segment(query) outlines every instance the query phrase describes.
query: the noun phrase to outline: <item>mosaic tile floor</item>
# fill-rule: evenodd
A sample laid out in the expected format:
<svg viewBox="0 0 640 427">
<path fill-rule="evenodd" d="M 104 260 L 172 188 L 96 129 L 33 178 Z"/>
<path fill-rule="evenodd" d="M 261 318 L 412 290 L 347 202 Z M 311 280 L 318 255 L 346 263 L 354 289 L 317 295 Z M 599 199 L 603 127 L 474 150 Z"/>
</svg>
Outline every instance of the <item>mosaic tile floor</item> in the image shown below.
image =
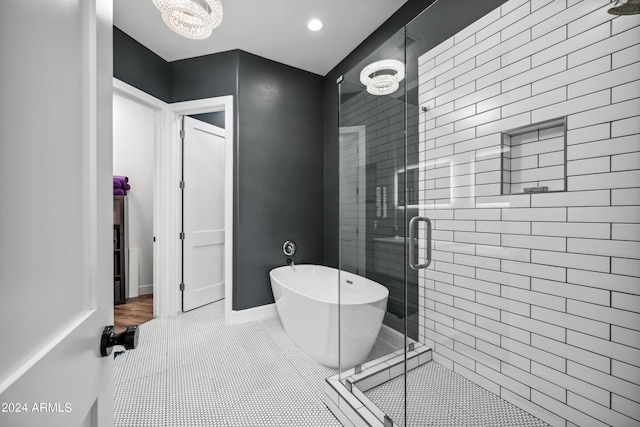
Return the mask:
<svg viewBox="0 0 640 427">
<path fill-rule="evenodd" d="M 224 426 L 255 427 L 276 426 L 341 426 L 324 404 L 324 379 L 337 373 L 337 369 L 332 369 L 319 364 L 300 351 L 287 336 L 278 317 L 237 325 L 229 325 L 224 323 L 224 300 L 169 319 L 155 319 L 141 325 L 138 349 L 120 354 L 115 360 L 115 427 L 213 427 Z M 393 350 L 383 341 L 378 341 L 369 357 L 370 361 Z"/>
<path fill-rule="evenodd" d="M 523 427 L 543 427 L 547 424 L 479 386 L 439 364 L 432 361 L 410 371 L 407 376 L 407 426 L 440 426 L 444 427 L 461 426 L 483 427 L 488 426 Z M 379 386 L 366 391 L 365 395 L 390 417 L 394 422 L 394 426 L 404 426 L 404 376 L 400 376 Z"/>
</svg>

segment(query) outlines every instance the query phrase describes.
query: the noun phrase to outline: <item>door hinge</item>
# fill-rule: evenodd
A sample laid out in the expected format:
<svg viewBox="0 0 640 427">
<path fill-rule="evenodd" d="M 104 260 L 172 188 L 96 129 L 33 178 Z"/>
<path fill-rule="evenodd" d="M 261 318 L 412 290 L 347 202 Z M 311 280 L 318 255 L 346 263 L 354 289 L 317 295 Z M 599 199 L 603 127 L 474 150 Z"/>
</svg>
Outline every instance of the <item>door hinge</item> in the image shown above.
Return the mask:
<svg viewBox="0 0 640 427">
<path fill-rule="evenodd" d="M 185 289 L 185 285 L 184 283 L 180 283 L 179 288 L 180 291 L 184 291 Z"/>
<path fill-rule="evenodd" d="M 184 189 L 185 187 L 185 183 L 184 181 L 180 181 L 179 186 L 180 189 Z"/>
<path fill-rule="evenodd" d="M 179 235 L 179 239 L 181 240 L 185 240 L 185 234 L 184 232 L 180 232 Z"/>
<path fill-rule="evenodd" d="M 179 136 L 181 137 L 179 138 L 185 138 L 185 132 L 184 130 L 180 130 Z"/>
</svg>

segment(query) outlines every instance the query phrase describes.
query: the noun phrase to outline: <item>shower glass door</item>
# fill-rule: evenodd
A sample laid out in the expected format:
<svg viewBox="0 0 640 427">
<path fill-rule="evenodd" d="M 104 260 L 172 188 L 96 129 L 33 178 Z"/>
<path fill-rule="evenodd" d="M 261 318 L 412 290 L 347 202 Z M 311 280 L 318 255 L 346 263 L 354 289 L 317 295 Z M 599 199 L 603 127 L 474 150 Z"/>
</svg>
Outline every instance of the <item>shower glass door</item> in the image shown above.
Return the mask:
<svg viewBox="0 0 640 427">
<path fill-rule="evenodd" d="M 404 373 L 404 349 L 408 343 L 418 340 L 418 309 L 417 272 L 407 265 L 409 220 L 418 215 L 418 157 L 417 114 L 415 108 L 408 110 L 405 101 L 405 35 L 402 29 L 357 66 L 341 77 L 338 83 L 339 97 L 339 199 L 340 327 L 340 363 L 341 381 L 346 382 L 356 373 L 386 359 L 397 362 L 395 375 Z M 365 282 L 368 287 L 381 286 L 387 296 L 386 301 L 374 302 L 364 294 L 356 295 L 354 280 L 350 273 L 373 282 Z M 361 343 L 365 348 L 354 356 L 354 344 L 373 334 L 373 343 Z M 394 396 L 392 404 L 404 409 L 404 391 Z"/>
</svg>

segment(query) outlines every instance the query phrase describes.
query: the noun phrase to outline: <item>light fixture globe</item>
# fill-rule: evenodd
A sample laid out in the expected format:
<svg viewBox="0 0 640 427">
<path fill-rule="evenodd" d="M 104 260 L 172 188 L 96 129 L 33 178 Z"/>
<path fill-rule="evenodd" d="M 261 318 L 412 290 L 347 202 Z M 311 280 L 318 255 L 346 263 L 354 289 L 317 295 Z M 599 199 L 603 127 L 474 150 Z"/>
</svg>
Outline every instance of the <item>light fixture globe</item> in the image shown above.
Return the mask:
<svg viewBox="0 0 640 427">
<path fill-rule="evenodd" d="M 360 74 L 360 81 L 367 87 L 367 91 L 374 95 L 385 95 L 395 92 L 399 87 L 399 83 L 405 78 L 405 68 L 402 62 L 397 60 L 385 59 L 370 64 L 364 67 Z M 380 74 L 377 73 L 384 72 Z"/>
<path fill-rule="evenodd" d="M 154 4 L 162 14 L 163 20 L 167 26 L 177 33 L 186 37 L 194 39 L 203 39 L 208 37 L 211 33 L 213 29 L 220 25 L 223 15 L 222 3 L 218 0 L 153 0 Z"/>
</svg>

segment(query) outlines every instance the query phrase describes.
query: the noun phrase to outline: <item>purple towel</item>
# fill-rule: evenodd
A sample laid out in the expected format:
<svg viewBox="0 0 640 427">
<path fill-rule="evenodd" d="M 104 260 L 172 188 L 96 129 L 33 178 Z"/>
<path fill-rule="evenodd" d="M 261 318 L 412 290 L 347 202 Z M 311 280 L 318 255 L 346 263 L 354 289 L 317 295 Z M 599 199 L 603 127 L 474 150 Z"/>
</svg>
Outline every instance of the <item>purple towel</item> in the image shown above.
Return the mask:
<svg viewBox="0 0 640 427">
<path fill-rule="evenodd" d="M 113 188 L 116 189 L 122 188 L 122 183 L 119 179 L 113 178 Z"/>
<path fill-rule="evenodd" d="M 121 182 L 121 186 L 119 186 L 123 188 L 127 185 L 128 181 L 128 177 L 124 176 L 113 176 L 114 180 L 118 180 Z"/>
<path fill-rule="evenodd" d="M 126 196 L 126 191 L 120 188 L 114 188 L 113 193 L 115 195 L 122 195 Z"/>
<path fill-rule="evenodd" d="M 131 186 L 127 183 L 126 183 L 121 187 L 126 191 L 130 190 Z"/>
</svg>

